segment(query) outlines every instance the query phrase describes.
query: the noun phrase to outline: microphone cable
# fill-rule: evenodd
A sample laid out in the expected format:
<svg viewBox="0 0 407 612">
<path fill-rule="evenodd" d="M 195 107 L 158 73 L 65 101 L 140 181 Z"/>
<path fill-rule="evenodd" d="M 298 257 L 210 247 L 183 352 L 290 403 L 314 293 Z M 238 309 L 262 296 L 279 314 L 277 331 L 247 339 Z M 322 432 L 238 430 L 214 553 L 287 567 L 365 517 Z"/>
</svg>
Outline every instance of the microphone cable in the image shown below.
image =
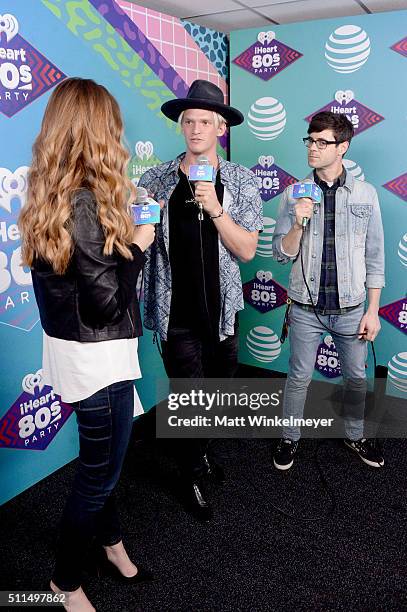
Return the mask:
<svg viewBox="0 0 407 612">
<path fill-rule="evenodd" d="M 358 337 L 362 335 L 366 335 L 367 332 L 357 333 L 346 333 L 338 332 L 333 330 L 323 323 L 316 309 L 316 304 L 314 304 L 309 286 L 306 278 L 304 266 L 303 253 L 303 242 L 305 231 L 307 225 L 302 226 L 302 232 L 299 247 L 299 252 L 301 264 L 301 268 L 303 280 L 307 290 L 308 296 L 310 300 L 313 311 L 315 315 L 322 327 L 323 327 L 332 334 L 335 334 L 342 337 Z M 375 352 L 374 357 L 375 359 Z M 373 346 L 373 340 L 372 343 Z M 375 364 L 376 367 L 376 361 Z"/>
<path fill-rule="evenodd" d="M 194 198 L 199 211 L 198 215 L 199 229 L 199 243 L 201 267 L 202 284 L 205 312 L 210 338 L 210 351 L 213 357 L 215 356 L 215 334 L 212 323 L 209 310 L 205 272 L 205 262 L 203 244 L 202 223 L 204 220 L 204 214 L 203 205 L 195 200 L 195 194 L 188 177 L 187 177 L 191 192 Z M 202 156 L 197 159 L 198 165 L 200 161 L 202 165 L 209 165 L 208 157 Z M 215 179 L 214 186 L 217 184 Z"/>
<path fill-rule="evenodd" d="M 205 271 L 205 261 L 203 243 L 202 225 L 204 220 L 204 214 L 203 205 L 196 200 L 194 191 L 187 175 L 187 178 L 194 201 L 199 210 L 198 214 L 199 232 L 199 244 L 201 268 L 202 286 L 206 319 L 207 321 L 210 338 L 209 346 L 213 357 L 215 356 L 215 334 L 212 323 L 209 310 L 208 301 Z M 201 161 L 205 161 L 204 165 L 207 165 L 209 159 L 202 157 Z M 199 161 L 201 158 L 198 159 L 198 163 Z"/>
<path fill-rule="evenodd" d="M 207 295 L 206 280 L 205 276 L 204 253 L 203 246 L 202 225 L 202 221 L 199 217 L 199 245 L 201 269 L 202 285 L 204 302 L 205 312 L 208 324 L 210 335 L 210 344 L 212 353 L 214 353 L 214 333 L 212 323 L 210 318 Z M 156 344 L 159 353 L 162 359 L 162 350 L 157 332 L 154 332 L 153 337 L 153 344 Z"/>
<path fill-rule="evenodd" d="M 316 309 L 316 304 L 314 304 L 309 286 L 306 278 L 304 266 L 303 253 L 303 242 L 305 231 L 307 225 L 302 226 L 302 232 L 299 247 L 299 252 L 301 264 L 301 268 L 303 280 L 307 290 L 308 296 L 310 300 L 313 311 L 317 319 L 323 328 L 327 330 L 331 334 L 343 337 L 358 337 L 358 338 L 362 335 L 366 335 L 367 332 L 357 333 L 353 333 L 349 334 L 335 331 L 333 330 L 323 323 Z M 374 371 L 376 376 L 377 365 L 376 354 L 373 340 L 370 341 L 371 345 L 374 364 Z"/>
<path fill-rule="evenodd" d="M 210 333 L 211 347 L 212 352 L 214 353 L 214 332 L 210 316 L 208 304 L 206 283 L 205 272 L 205 265 L 203 244 L 202 225 L 203 217 L 203 213 L 198 215 L 199 231 L 199 239 L 200 257 L 201 265 L 202 285 L 204 301 L 205 311 L 206 316 Z"/>
<path fill-rule="evenodd" d="M 330 506 L 328 510 L 325 514 L 311 517 L 304 517 L 290 512 L 271 502 L 269 502 L 274 509 L 282 515 L 292 519 L 300 520 L 306 522 L 311 522 L 325 519 L 333 514 L 337 508 L 337 502 L 336 497 L 324 473 L 319 460 L 319 452 L 326 440 L 323 439 L 320 443 L 316 443 L 313 455 L 318 471 L 323 488 L 327 493 L 330 499 Z M 362 335 L 358 333 L 348 334 L 337 332 L 325 325 L 321 319 L 312 298 L 311 292 L 305 274 L 303 254 L 303 243 L 304 235 L 307 224 L 302 226 L 302 232 L 299 247 L 299 253 L 296 259 L 300 256 L 302 275 L 312 307 L 314 313 L 321 326 L 333 335 L 337 335 L 343 337 L 359 337 Z M 375 378 L 376 378 L 377 364 L 374 342 L 371 341 L 372 352 L 374 363 Z M 374 442 L 375 448 L 378 444 L 378 440 L 374 437 Z"/>
<path fill-rule="evenodd" d="M 186 172 L 185 173 L 192 197 L 192 201 L 198 209 L 199 237 L 199 249 L 203 296 L 205 312 L 210 336 L 210 350 L 213 357 L 215 354 L 215 336 L 209 311 L 207 291 L 205 272 L 205 263 L 203 243 L 202 224 L 204 217 L 204 213 L 202 204 L 198 203 L 195 197 L 195 194 L 190 181 Z M 162 349 L 157 331 L 153 333 L 153 344 L 156 344 L 159 353 L 162 359 Z"/>
<path fill-rule="evenodd" d="M 323 491 L 325 491 L 330 501 L 328 509 L 324 514 L 320 514 L 309 517 L 299 515 L 295 513 L 292 513 L 269 500 L 268 504 L 276 511 L 283 516 L 288 518 L 310 523 L 326 519 L 334 514 L 337 508 L 337 502 L 335 494 L 326 477 L 319 459 L 319 452 L 326 440 L 322 439 L 318 444 L 317 440 L 314 440 L 314 447 L 312 457 L 316 464 Z M 264 490 L 254 484 L 254 488 L 264 497 Z"/>
</svg>

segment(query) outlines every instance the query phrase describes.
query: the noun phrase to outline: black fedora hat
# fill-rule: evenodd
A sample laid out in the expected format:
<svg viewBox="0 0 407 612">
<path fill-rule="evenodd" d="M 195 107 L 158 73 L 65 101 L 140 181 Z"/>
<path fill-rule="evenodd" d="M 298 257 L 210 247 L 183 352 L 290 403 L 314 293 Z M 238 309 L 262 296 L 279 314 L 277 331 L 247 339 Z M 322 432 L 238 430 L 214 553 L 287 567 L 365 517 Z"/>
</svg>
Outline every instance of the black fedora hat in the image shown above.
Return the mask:
<svg viewBox="0 0 407 612">
<path fill-rule="evenodd" d="M 223 93 L 219 87 L 209 81 L 203 80 L 195 80 L 191 85 L 188 91 L 186 98 L 174 99 L 166 102 L 161 106 L 161 110 L 164 115 L 173 121 L 177 122 L 182 111 L 189 109 L 197 109 L 210 110 L 218 113 L 223 116 L 228 124 L 232 126 L 241 124 L 244 120 L 244 117 L 240 111 L 230 106 L 224 104 L 224 98 Z"/>
</svg>

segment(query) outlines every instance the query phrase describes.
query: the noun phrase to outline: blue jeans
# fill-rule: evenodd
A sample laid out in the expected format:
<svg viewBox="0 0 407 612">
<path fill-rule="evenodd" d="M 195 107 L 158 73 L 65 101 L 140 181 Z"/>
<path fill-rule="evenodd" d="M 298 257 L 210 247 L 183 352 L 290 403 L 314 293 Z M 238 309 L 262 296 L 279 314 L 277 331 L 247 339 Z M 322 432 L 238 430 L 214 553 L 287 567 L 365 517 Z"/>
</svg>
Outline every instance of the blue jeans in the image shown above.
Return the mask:
<svg viewBox="0 0 407 612">
<path fill-rule="evenodd" d="M 53 581 L 61 589 L 67 591 L 76 590 L 81 584 L 83 560 L 95 536 L 102 545 L 112 545 L 119 542 L 122 538 L 113 491 L 118 481 L 132 430 L 134 401 L 133 381 L 124 381 L 112 384 L 98 391 L 87 399 L 71 404 L 76 413 L 79 433 L 79 463 L 72 490 L 65 507 L 61 523 L 58 549 Z"/>
<path fill-rule="evenodd" d="M 363 437 L 364 413 L 366 390 L 367 386 L 366 379 L 365 365 L 367 354 L 367 341 L 361 340 L 356 336 L 350 337 L 339 336 L 334 332 L 350 334 L 358 332 L 360 322 L 364 312 L 364 303 L 344 314 L 336 315 L 319 315 L 322 322 L 332 330 L 332 335 L 340 360 L 345 389 L 344 402 L 348 393 L 351 397 L 352 408 L 346 412 L 346 404 L 344 417 L 345 433 L 349 439 L 356 440 Z M 321 333 L 326 331 L 315 316 L 314 312 L 305 310 L 294 303 L 290 313 L 290 356 L 288 373 L 283 402 L 283 417 L 302 418 L 308 388 L 313 374 L 317 350 L 321 340 Z M 301 437 L 300 427 L 284 427 L 282 436 L 296 441 Z"/>
</svg>

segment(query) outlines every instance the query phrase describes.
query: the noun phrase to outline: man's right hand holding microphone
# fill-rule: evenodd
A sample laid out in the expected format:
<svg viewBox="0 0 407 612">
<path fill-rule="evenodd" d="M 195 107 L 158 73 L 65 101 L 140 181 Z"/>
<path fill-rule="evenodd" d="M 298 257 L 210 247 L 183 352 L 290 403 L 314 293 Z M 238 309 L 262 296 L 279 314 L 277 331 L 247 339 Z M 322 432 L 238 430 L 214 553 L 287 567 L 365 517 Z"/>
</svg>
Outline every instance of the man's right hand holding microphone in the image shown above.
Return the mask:
<svg viewBox="0 0 407 612">
<path fill-rule="evenodd" d="M 315 203 L 321 202 L 321 189 L 312 181 L 308 180 L 301 183 L 294 183 L 291 187 L 292 190 L 291 197 L 296 200 L 294 207 L 296 220 L 290 231 L 286 234 L 282 241 L 282 246 L 285 253 L 291 256 L 296 256 L 298 252 L 302 234 L 313 214 Z"/>
<path fill-rule="evenodd" d="M 305 224 L 303 219 L 309 219 L 313 216 L 314 203 L 312 199 L 307 197 L 302 197 L 304 198 L 299 198 L 294 206 L 296 217 L 296 223 L 301 229 L 308 224 L 308 220 Z"/>
</svg>

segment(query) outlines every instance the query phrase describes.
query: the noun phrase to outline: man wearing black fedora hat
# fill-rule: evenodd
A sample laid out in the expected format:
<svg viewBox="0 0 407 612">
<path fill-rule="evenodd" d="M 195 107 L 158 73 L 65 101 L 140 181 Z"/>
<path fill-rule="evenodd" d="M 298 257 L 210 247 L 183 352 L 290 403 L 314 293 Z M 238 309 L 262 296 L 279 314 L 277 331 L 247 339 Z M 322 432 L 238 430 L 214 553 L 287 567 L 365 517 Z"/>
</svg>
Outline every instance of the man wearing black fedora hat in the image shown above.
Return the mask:
<svg viewBox="0 0 407 612">
<path fill-rule="evenodd" d="M 186 144 L 186 151 L 173 160 L 148 170 L 138 183 L 153 193 L 156 199 L 163 201 L 162 222 L 156 231 L 156 238 L 150 250 L 145 268 L 144 308 L 146 326 L 160 336 L 165 369 L 170 378 L 201 379 L 205 377 L 230 378 L 236 372 L 238 343 L 237 314 L 244 307 L 241 278 L 237 260 L 250 261 L 255 255 L 259 231 L 262 227 L 262 203 L 255 175 L 244 166 L 226 161 L 216 154 L 217 139 L 224 135 L 228 126 L 240 125 L 244 119 L 240 111 L 224 103 L 223 94 L 219 87 L 205 80 L 196 80 L 191 85 L 186 98 L 170 100 L 161 107 L 163 114 L 180 125 Z M 199 519 L 208 520 L 213 515 L 203 488 L 204 477 L 212 476 L 222 481 L 223 471 L 207 453 L 207 441 L 197 439 L 174 440 L 182 480 L 185 506 Z M 190 182 L 190 168 L 203 160 L 215 169 L 215 180 Z"/>
</svg>

